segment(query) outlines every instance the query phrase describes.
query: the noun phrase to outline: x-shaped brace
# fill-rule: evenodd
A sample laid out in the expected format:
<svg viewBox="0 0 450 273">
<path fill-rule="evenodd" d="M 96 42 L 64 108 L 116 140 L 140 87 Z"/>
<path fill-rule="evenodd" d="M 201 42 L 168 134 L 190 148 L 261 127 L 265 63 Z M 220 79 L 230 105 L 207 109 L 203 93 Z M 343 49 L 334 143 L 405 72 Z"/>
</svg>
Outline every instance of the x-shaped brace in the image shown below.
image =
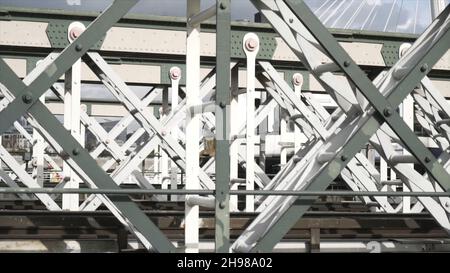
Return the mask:
<svg viewBox="0 0 450 273">
<path fill-rule="evenodd" d="M 251 1 L 255 3 L 264 2 L 269 10 L 278 8 L 282 14 L 291 24 L 301 22 L 310 32 L 335 63 L 366 98 L 370 104 L 365 110 L 362 116 L 355 116 L 349 111 L 342 130 L 331 135 L 327 141 L 328 145 L 319 149 L 319 153 L 332 153 L 330 160 L 324 164 L 317 161 L 310 163 L 310 172 L 311 176 L 307 178 L 306 190 L 324 190 L 339 174 L 348 163 L 385 121 L 395 133 L 396 133 L 407 148 L 418 160 L 435 180 L 447 191 L 450 187 L 450 176 L 431 153 L 420 141 L 404 122 L 395 109 L 434 65 L 447 49 L 450 42 L 450 34 L 447 26 L 450 7 L 442 13 L 416 42 L 408 52 L 386 75 L 378 87 L 374 86 L 364 73 L 354 62 L 309 9 L 303 1 L 295 1 L 291 0 L 279 1 Z M 244 232 L 234 245 L 235 250 L 269 251 L 275 246 L 310 206 L 316 198 L 310 197 L 299 197 L 299 202 L 292 205 L 296 198 L 289 198 L 292 202 L 287 201 L 283 206 L 279 218 L 263 220 L 271 223 L 267 230 L 260 229 L 255 232 L 253 224 L 249 225 L 248 232 Z M 261 215 L 255 219 L 254 223 L 258 223 L 261 219 Z"/>
<path fill-rule="evenodd" d="M 28 86 L 19 79 L 4 61 L 0 59 L 0 80 L 16 98 L 0 115 L 0 133 L 5 131 L 21 116 L 27 114 L 33 116 L 39 123 L 38 131 L 53 147 L 57 151 L 62 154 L 64 159 L 91 188 L 112 189 L 119 189 L 114 180 L 99 167 L 97 163 L 81 145 L 65 129 L 61 124 L 39 100 L 40 96 L 47 90 L 81 57 L 85 54 L 88 50 L 104 33 L 136 4 L 138 0 L 121 0 L 115 2 L 106 10 L 71 44 Z M 169 252 L 174 250 L 174 246 L 150 219 L 125 195 L 112 196 L 108 197 L 102 195 L 103 202 L 119 220 L 133 232 L 141 243 L 149 250 L 153 245 L 157 251 Z"/>
</svg>

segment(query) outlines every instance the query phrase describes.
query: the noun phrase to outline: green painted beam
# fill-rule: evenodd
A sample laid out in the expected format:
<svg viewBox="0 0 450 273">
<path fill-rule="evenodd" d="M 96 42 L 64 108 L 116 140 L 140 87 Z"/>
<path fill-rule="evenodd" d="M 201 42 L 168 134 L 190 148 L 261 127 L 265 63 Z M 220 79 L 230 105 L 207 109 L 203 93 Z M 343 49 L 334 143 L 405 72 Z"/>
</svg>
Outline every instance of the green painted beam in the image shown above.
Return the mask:
<svg viewBox="0 0 450 273">
<path fill-rule="evenodd" d="M 40 9 L 35 9 L 8 7 L 2 7 L 0 10 L 0 20 L 17 20 L 43 22 L 49 23 L 47 33 L 53 48 L 64 48 L 68 43 L 67 38 L 66 28 L 72 21 L 80 21 L 86 24 L 93 20 L 100 13 L 92 12 L 80 12 Z M 388 67 L 394 64 L 398 59 L 398 49 L 400 44 L 407 42 L 412 43 L 417 37 L 417 35 L 394 33 L 349 30 L 329 29 L 340 42 L 366 42 L 379 43 L 383 44 L 382 55 Z M 270 59 L 273 55 L 276 44 L 275 38 L 278 37 L 269 24 L 248 22 L 232 22 L 231 58 L 245 58 L 245 55 L 240 44 L 244 35 L 249 32 L 256 32 L 261 41 L 261 49 L 258 54 L 258 59 Z M 136 28 L 141 29 L 150 29 L 173 30 L 184 31 L 186 27 L 185 23 L 186 19 L 182 17 L 135 15 L 128 15 L 121 19 L 115 26 Z M 202 24 L 202 31 L 211 33 L 215 32 L 215 25 L 214 21 L 208 21 Z M 97 49 L 101 46 L 101 42 L 94 45 L 92 48 Z M 48 49 L 33 48 L 32 50 L 41 50 L 48 51 Z"/>
<path fill-rule="evenodd" d="M 361 125 L 355 133 L 351 135 L 346 143 L 338 153 L 312 178 L 305 190 L 312 191 L 323 191 L 339 174 L 345 167 L 350 159 L 354 157 L 376 132 L 384 122 L 388 122 L 391 127 L 405 143 L 409 149 L 429 172 L 441 185 L 446 191 L 450 191 L 450 179 L 448 174 L 429 151 L 421 144 L 416 144 L 419 140 L 396 114 L 395 109 L 420 81 L 428 71 L 421 70 L 422 64 L 427 64 L 431 68 L 448 49 L 450 42 L 450 30 L 445 30 L 444 36 L 417 61 L 419 65 L 412 68 L 403 78 L 385 99 L 366 76 L 354 63 L 327 30 L 310 10 L 302 0 L 285 0 L 286 3 L 330 55 L 361 91 L 379 113 L 371 116 L 365 123 Z M 315 199 L 314 197 L 300 197 L 269 229 L 251 251 L 260 252 L 271 251 L 274 247 L 311 206 Z M 450 11 L 450 6 L 440 15 L 445 17 Z M 386 106 L 390 109 L 390 114 L 386 115 Z M 342 138 L 345 133 L 345 129 L 341 133 Z"/>
<path fill-rule="evenodd" d="M 0 116 L 0 134 L 4 132 L 10 128 L 14 121 L 18 120 L 20 116 L 24 115 L 29 108 L 62 76 L 78 59 L 86 53 L 93 44 L 97 42 L 106 31 L 132 8 L 139 0 L 123 0 L 121 1 L 115 1 L 110 7 L 88 26 L 86 30 L 55 59 L 29 86 L 21 89 L 13 89 L 18 92 L 15 100 L 9 104 L 2 112 Z M 0 81 L 9 89 L 9 78 L 2 73 L 0 76 Z M 0 71 L 6 69 L 7 65 L 4 61 L 0 59 Z"/>
<path fill-rule="evenodd" d="M 84 175 L 78 172 L 78 167 L 88 176 L 90 181 L 99 189 L 112 190 L 120 190 L 120 188 L 112 179 L 97 163 L 90 155 L 88 151 L 81 146 L 78 141 L 71 136 L 71 135 L 48 109 L 38 100 L 27 112 L 35 118 L 43 129 L 40 133 L 49 143 L 49 139 L 55 140 L 61 148 L 57 147 L 52 147 L 57 151 L 61 150 L 66 152 L 65 159 L 68 164 L 75 170 L 80 177 Z M 140 209 L 128 196 L 122 195 L 107 198 L 114 204 L 126 219 L 159 251 L 164 252 L 169 252 L 174 251 L 173 245 L 157 227 Z M 15 82 L 14 86 L 25 87 L 23 83 L 16 77 L 12 77 L 10 82 Z M 13 95 L 17 95 L 19 89 L 10 89 Z"/>
<path fill-rule="evenodd" d="M 231 97 L 230 82 L 230 50 L 231 32 L 230 23 L 231 19 L 230 10 L 230 0 L 217 0 L 216 11 L 217 28 L 216 43 L 217 61 L 216 70 L 217 75 L 216 94 L 216 142 L 215 167 L 216 173 L 215 216 L 215 246 L 216 252 L 225 253 L 229 253 L 230 244 L 229 240 L 230 232 L 229 197 L 230 183 L 230 142 L 229 138 L 230 126 L 230 119 L 228 111 L 230 106 Z"/>
<path fill-rule="evenodd" d="M 105 172 L 82 146 L 70 134 L 56 118 L 38 99 L 67 69 L 87 51 L 92 44 L 96 42 L 99 34 L 104 33 L 133 6 L 137 3 L 137 0 L 116 0 L 99 18 L 95 20 L 75 42 L 63 51 L 55 61 L 28 86 L 18 79 L 4 61 L 0 59 L 0 80 L 17 99 L 0 113 L 0 128 L 5 131 L 17 118 L 27 113 L 35 118 L 40 124 L 39 133 L 50 143 L 58 143 L 52 148 L 61 152 L 64 159 L 75 171 L 81 177 L 88 176 L 87 184 L 93 184 L 100 189 L 120 189 L 111 177 Z M 127 195 L 110 196 L 109 199 L 121 215 L 132 227 L 133 231 L 138 233 L 158 251 L 165 252 L 171 252 L 175 250 L 173 245 L 158 228 L 139 208 Z"/>
</svg>

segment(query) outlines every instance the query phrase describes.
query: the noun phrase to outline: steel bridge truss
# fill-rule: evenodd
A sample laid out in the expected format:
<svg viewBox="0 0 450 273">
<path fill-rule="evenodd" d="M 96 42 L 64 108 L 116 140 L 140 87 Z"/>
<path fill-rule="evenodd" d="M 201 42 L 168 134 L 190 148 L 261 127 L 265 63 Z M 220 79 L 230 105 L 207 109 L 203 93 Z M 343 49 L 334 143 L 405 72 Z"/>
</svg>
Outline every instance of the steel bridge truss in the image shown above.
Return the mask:
<svg viewBox="0 0 450 273">
<path fill-rule="evenodd" d="M 44 188 L 44 161 L 65 177 L 52 191 L 33 194 L 50 210 L 96 211 L 103 203 L 146 249 L 161 252 L 177 252 L 174 245 L 126 193 L 106 194 L 120 189 L 120 185 L 131 179 L 142 189 L 155 193 L 150 198 L 163 202 L 168 200 L 185 202 L 184 230 L 185 236 L 183 251 L 196 253 L 199 249 L 200 207 L 215 209 L 215 251 L 220 252 L 267 252 L 272 250 L 318 198 L 306 192 L 323 192 L 339 175 L 353 192 L 369 193 L 358 195 L 363 203 L 385 213 L 420 212 L 426 209 L 445 231 L 450 232 L 450 198 L 444 194 L 431 197 L 431 193 L 447 192 L 450 187 L 450 107 L 444 96 L 426 76 L 450 47 L 450 7 L 446 7 L 414 44 L 402 45 L 399 62 L 373 79 L 369 78 L 301 0 L 251 0 L 304 66 L 332 98 L 338 107 L 331 115 L 311 93 L 302 91 L 303 76 L 297 72 L 288 83 L 269 61 L 257 59 L 261 41 L 256 33 L 248 33 L 241 39 L 246 63 L 231 59 L 230 0 L 217 0 L 216 4 L 204 11 L 200 11 L 200 0 L 189 0 L 187 6 L 186 68 L 186 87 L 180 88 L 181 68 L 174 66 L 169 70 L 170 85 L 162 88 L 154 87 L 141 99 L 92 46 L 136 4 L 138 0 L 117 0 L 87 27 L 76 21 L 68 29 L 70 43 L 64 50 L 52 52 L 21 80 L 0 57 L 0 88 L 3 98 L 0 102 L 0 134 L 6 133 L 12 126 L 31 143 L 36 163 L 31 174 L 0 144 L 0 158 L 12 173 L 0 168 L 0 176 L 10 190 L 26 201 L 35 198 L 28 191 L 22 191 L 16 180 L 21 181 L 26 187 L 37 190 Z M 89 114 L 80 102 L 82 63 L 86 66 L 128 112 L 109 132 Z M 277 108 L 281 109 L 280 131 L 281 135 L 280 171 L 272 178 L 265 173 L 262 123 L 271 118 Z M 201 22 L 216 16 L 216 66 L 201 78 Z M 257 216 L 234 242 L 230 244 L 230 212 L 239 211 L 237 194 L 239 187 L 245 187 L 245 212 L 256 212 Z M 412 113 L 427 135 L 431 137 L 442 153 L 436 158 L 412 130 Z M 64 104 L 64 125 L 56 118 L 45 104 L 45 93 L 50 89 Z M 201 130 L 214 137 L 215 147 L 214 155 L 201 165 L 199 153 L 207 148 Z M 152 179 L 144 175 L 142 164 L 153 152 L 161 155 L 152 162 L 157 174 Z M 116 138 L 134 121 L 141 126 L 121 145 Z M 100 143 L 90 152 L 84 148 L 85 131 L 91 132 Z M 148 106 L 160 95 L 163 99 L 161 115 L 158 119 Z M 101 192 L 93 192 L 80 202 L 77 190 L 83 182 L 90 188 Z M 242 65 L 245 69 L 245 89 L 239 88 L 239 70 Z M 64 162 L 61 167 L 47 152 L 50 146 Z M 34 129 L 31 135 L 18 121 L 23 116 Z M 95 159 L 106 151 L 112 158 L 99 165 Z M 185 174 L 184 190 L 177 192 L 180 171 Z M 406 194 L 399 197 L 391 196 L 399 185 Z M 294 125 L 293 137 L 287 137 L 290 123 Z M 254 103 L 260 92 L 263 99 L 257 108 Z M 245 178 L 239 178 L 238 166 L 245 170 Z M 372 154 L 362 152 L 368 143 Z M 56 83 L 64 75 L 64 87 Z M 63 192 L 61 205 L 55 199 Z M 424 174 L 416 170 L 418 165 L 425 170 Z M 379 165 L 375 165 L 375 154 L 379 156 Z M 288 149 L 293 149 L 293 156 L 288 157 Z M 162 191 L 154 188 L 160 184 Z"/>
</svg>

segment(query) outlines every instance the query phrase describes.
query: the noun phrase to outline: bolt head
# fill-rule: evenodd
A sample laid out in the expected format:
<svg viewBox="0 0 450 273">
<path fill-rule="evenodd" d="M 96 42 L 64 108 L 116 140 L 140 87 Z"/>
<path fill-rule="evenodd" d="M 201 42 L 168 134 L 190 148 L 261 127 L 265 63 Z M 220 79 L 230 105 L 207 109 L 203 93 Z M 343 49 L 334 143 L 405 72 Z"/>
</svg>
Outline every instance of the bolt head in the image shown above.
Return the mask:
<svg viewBox="0 0 450 273">
<path fill-rule="evenodd" d="M 219 204 L 219 208 L 222 209 L 226 208 L 225 207 L 225 202 L 223 201 L 222 200 Z"/>
<path fill-rule="evenodd" d="M 76 156 L 77 155 L 79 155 L 80 151 L 78 148 L 74 148 L 72 151 L 72 154 Z"/>
<path fill-rule="evenodd" d="M 79 27 L 76 27 L 72 28 L 69 32 L 69 37 L 72 41 L 76 39 L 81 35 L 84 30 L 81 28 Z"/>
<path fill-rule="evenodd" d="M 166 136 L 167 135 L 166 131 L 162 131 L 161 134 L 162 136 Z"/>
<path fill-rule="evenodd" d="M 220 102 L 219 105 L 221 108 L 225 108 L 226 106 L 225 102 Z"/>
<path fill-rule="evenodd" d="M 245 43 L 245 46 L 248 51 L 255 51 L 257 49 L 258 45 L 258 41 L 252 38 L 248 39 Z"/>
<path fill-rule="evenodd" d="M 302 85 L 303 81 L 303 76 L 299 73 L 295 73 L 293 76 L 292 81 L 294 85 L 298 86 Z"/>
<path fill-rule="evenodd" d="M 223 10 L 227 9 L 228 6 L 225 2 L 221 2 L 220 4 L 220 8 Z"/>
<path fill-rule="evenodd" d="M 420 69 L 421 72 L 424 73 L 428 71 L 428 65 L 427 64 L 423 64 Z"/>
<path fill-rule="evenodd" d="M 33 97 L 31 93 L 30 92 L 26 92 L 22 97 L 22 101 L 27 104 L 28 104 L 32 103 L 33 99 Z"/>
<path fill-rule="evenodd" d="M 426 163 L 430 163 L 431 161 L 431 160 L 427 155 L 424 159 L 424 160 Z"/>
<path fill-rule="evenodd" d="M 169 72 L 169 75 L 172 80 L 178 80 L 181 76 L 181 69 L 178 67 L 172 67 Z"/>
<path fill-rule="evenodd" d="M 350 65 L 350 61 L 344 61 L 344 67 L 349 67 Z"/>
<path fill-rule="evenodd" d="M 384 109 L 383 113 L 385 117 L 388 117 L 392 115 L 392 113 L 393 113 L 391 108 L 387 108 L 385 109 Z"/>
<path fill-rule="evenodd" d="M 80 51 L 84 48 L 83 47 L 81 44 L 77 44 L 75 47 L 75 50 L 79 52 Z"/>
<path fill-rule="evenodd" d="M 348 157 L 344 155 L 341 156 L 341 161 L 347 161 Z"/>
</svg>

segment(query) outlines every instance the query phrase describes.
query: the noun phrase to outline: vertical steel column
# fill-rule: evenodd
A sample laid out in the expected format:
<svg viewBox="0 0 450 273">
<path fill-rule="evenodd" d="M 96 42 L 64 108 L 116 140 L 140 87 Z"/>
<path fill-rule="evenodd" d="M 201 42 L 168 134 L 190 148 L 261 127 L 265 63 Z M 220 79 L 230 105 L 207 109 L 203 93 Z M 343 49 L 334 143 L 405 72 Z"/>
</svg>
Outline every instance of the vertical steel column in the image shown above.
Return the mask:
<svg viewBox="0 0 450 273">
<path fill-rule="evenodd" d="M 230 179 L 238 179 L 239 150 L 241 145 L 242 139 L 238 138 L 234 139 L 234 137 L 238 135 L 241 124 L 239 121 L 242 120 L 239 116 L 241 112 L 239 106 L 240 103 L 239 98 L 239 66 L 237 65 L 231 69 L 231 87 L 232 97 L 230 103 L 230 120 L 234 120 L 230 125 L 230 134 L 233 138 L 230 141 Z M 230 211 L 238 211 L 238 196 L 233 194 L 230 198 Z M 232 190 L 237 190 L 240 183 L 234 183 L 230 185 Z"/>
<path fill-rule="evenodd" d="M 80 118 L 81 88 L 81 59 L 78 59 L 69 70 L 65 73 L 64 114 L 64 127 L 71 132 L 71 135 L 81 144 L 80 126 L 81 124 Z M 75 189 L 79 187 L 81 180 L 66 162 L 63 162 L 63 166 L 64 180 L 68 183 L 64 184 L 64 188 L 71 188 Z M 73 211 L 79 210 L 79 194 L 62 194 L 62 209 Z M 85 26 L 79 22 L 72 22 L 68 28 L 68 40 L 72 42 L 81 35 L 81 33 L 85 30 Z"/>
<path fill-rule="evenodd" d="M 215 209 L 216 213 L 215 226 L 215 246 L 216 252 L 226 253 L 230 251 L 229 234 L 229 197 L 230 175 L 230 138 L 229 134 L 230 130 L 230 121 L 226 111 L 229 107 L 230 99 L 230 53 L 231 33 L 230 0 L 217 0 L 216 21 L 216 68 L 217 72 L 216 85 L 216 168 L 216 200 Z"/>
<path fill-rule="evenodd" d="M 200 24 L 192 25 L 187 21 L 186 61 L 186 106 L 189 108 L 200 104 L 199 96 L 200 94 Z M 186 137 L 185 141 L 186 145 L 186 189 L 200 189 L 199 176 L 199 150 L 200 152 L 199 141 L 200 137 L 199 132 L 200 129 L 199 116 L 195 111 L 189 111 L 186 117 Z M 186 203 L 185 204 L 185 242 L 186 252 L 198 252 L 199 236 L 199 206 Z M 187 3 L 187 19 L 200 12 L 200 0 L 189 0 Z M 185 199 L 188 200 L 188 195 Z"/>
<path fill-rule="evenodd" d="M 403 119 L 410 129 L 414 132 L 414 100 L 412 96 L 408 95 L 403 102 L 400 107 L 401 111 L 401 115 Z M 411 197 L 405 195 L 402 199 L 402 209 L 403 213 L 411 213 Z M 406 52 L 412 45 L 405 43 L 400 46 L 399 51 L 399 58 L 402 58 Z M 410 191 L 407 184 L 403 183 L 403 187 L 402 188 L 405 193 Z M 401 152 L 405 155 L 411 155 L 406 148 Z M 413 170 L 415 164 L 408 164 Z M 392 168 L 391 171 L 392 173 Z"/>
<path fill-rule="evenodd" d="M 259 47 L 259 40 L 257 35 L 253 33 L 247 33 L 243 39 L 243 48 L 247 58 L 247 79 L 246 83 L 247 87 L 246 94 L 246 163 L 246 190 L 254 190 L 255 176 L 255 163 L 254 159 L 255 149 L 255 74 L 256 57 Z M 246 212 L 254 212 L 254 203 L 255 198 L 254 195 L 246 195 Z"/>
<path fill-rule="evenodd" d="M 414 131 L 414 101 L 411 95 L 408 95 L 404 101 L 401 106 L 402 114 L 402 116 L 405 122 L 412 131 Z M 402 201 L 403 205 L 402 207 L 403 213 L 410 213 L 411 211 L 411 197 L 407 196 L 404 196 Z M 409 192 L 409 187 L 405 184 L 403 184 L 403 188 L 402 186 L 404 192 Z M 403 149 L 403 154 L 406 155 L 411 155 L 408 151 L 407 149 Z M 407 164 L 412 168 L 414 168 L 414 164 Z"/>
<path fill-rule="evenodd" d="M 287 161 L 287 152 L 289 139 L 288 138 L 287 121 L 286 119 L 288 114 L 283 108 L 279 108 L 280 114 L 280 143 L 279 141 L 280 149 L 280 168 L 282 168 L 286 165 Z"/>
<path fill-rule="evenodd" d="M 155 174 L 154 177 L 154 183 L 159 184 L 162 186 L 160 183 L 161 182 L 160 177 L 161 173 L 160 172 L 160 159 L 159 148 L 162 141 L 158 141 L 158 146 L 156 146 L 153 150 L 153 170 Z M 155 111 L 158 111 L 156 107 L 155 106 Z M 142 172 L 146 171 L 143 168 Z"/>
<path fill-rule="evenodd" d="M 44 156 L 46 144 L 44 139 L 35 128 L 33 128 L 32 139 L 32 155 L 33 161 L 32 159 L 33 169 L 32 176 L 40 187 L 44 187 Z M 45 92 L 39 99 L 45 106 Z M 43 60 L 36 61 L 36 66 L 38 66 Z M 29 74 L 32 71 L 28 71 Z"/>
<path fill-rule="evenodd" d="M 36 179 L 37 184 L 41 187 L 44 187 L 44 159 L 45 147 L 46 147 L 44 139 L 38 132 L 34 127 L 33 129 L 32 139 L 33 141 L 32 146 L 33 170 L 32 177 Z M 40 101 L 44 104 L 45 104 L 45 94 L 40 97 Z"/>
<path fill-rule="evenodd" d="M 170 179 L 169 176 L 169 158 L 167 154 L 162 148 L 163 147 L 159 146 L 159 150 L 160 158 L 159 162 L 160 166 L 160 175 L 159 177 L 162 189 L 168 189 L 170 184 L 168 180 Z M 160 120 L 163 120 L 169 112 L 169 100 L 168 87 L 163 88 L 162 101 L 162 106 L 160 109 Z M 163 196 L 163 200 L 169 200 L 169 196 L 167 195 L 168 196 Z"/>
<path fill-rule="evenodd" d="M 266 163 L 266 138 L 268 133 L 267 118 L 264 118 L 259 124 L 259 130 L 258 130 L 260 138 L 259 153 L 259 160 L 258 164 L 261 169 L 265 171 Z M 261 92 L 260 95 L 260 99 L 261 103 L 266 104 L 271 99 L 267 96 L 267 92 Z"/>
<path fill-rule="evenodd" d="M 182 73 L 180 67 L 172 67 L 169 72 L 171 83 L 171 112 L 174 112 L 178 105 L 179 88 L 179 84 L 181 77 Z M 171 163 L 171 189 L 177 189 L 178 179 L 178 168 L 173 160 Z M 177 128 L 178 127 L 174 126 L 171 131 L 171 136 L 178 140 L 178 133 Z M 178 201 L 178 195 L 172 195 L 170 201 Z"/>
<path fill-rule="evenodd" d="M 292 82 L 294 87 L 295 96 L 299 98 L 301 98 L 301 90 L 303 83 L 303 78 L 302 74 L 298 73 L 295 73 L 292 78 Z M 295 154 L 299 151 L 301 144 L 301 132 L 299 126 L 296 125 L 294 129 L 294 154 Z M 301 113 L 297 110 L 296 110 L 295 114 L 299 114 Z"/>
<path fill-rule="evenodd" d="M 80 143 L 80 103 L 81 81 L 81 60 L 77 60 L 65 75 L 64 123 L 64 127 L 71 132 L 71 135 Z M 66 162 L 63 162 L 63 166 L 64 180 L 68 182 L 64 186 L 64 188 L 70 188 L 74 189 L 79 188 L 80 179 Z M 79 207 L 79 194 L 62 194 L 62 204 L 63 210 L 77 211 Z"/>
<path fill-rule="evenodd" d="M 379 156 L 379 165 L 380 171 L 379 169 L 380 175 L 380 181 L 388 181 L 388 165 L 387 163 L 382 156 Z M 382 185 L 380 192 L 381 191 L 390 191 L 392 187 L 393 186 L 386 185 Z M 382 209 L 380 208 L 376 208 L 376 211 L 382 211 Z"/>
</svg>

